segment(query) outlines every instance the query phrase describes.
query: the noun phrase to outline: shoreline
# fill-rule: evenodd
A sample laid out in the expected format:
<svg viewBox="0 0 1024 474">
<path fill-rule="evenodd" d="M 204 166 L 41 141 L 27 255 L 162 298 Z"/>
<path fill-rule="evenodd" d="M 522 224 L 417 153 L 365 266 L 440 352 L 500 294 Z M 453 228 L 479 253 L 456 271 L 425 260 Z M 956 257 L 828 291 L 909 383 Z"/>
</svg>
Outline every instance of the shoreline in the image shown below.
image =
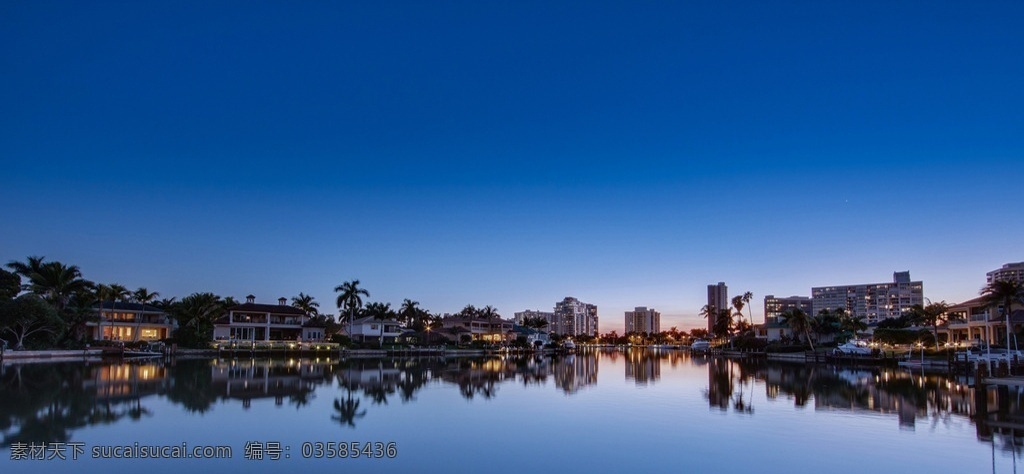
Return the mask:
<svg viewBox="0 0 1024 474">
<path fill-rule="evenodd" d="M 235 358 L 239 355 L 252 353 L 240 351 L 234 354 L 227 354 L 216 349 L 177 349 L 174 354 L 166 354 L 150 357 L 126 357 L 105 351 L 101 348 L 91 348 L 80 350 L 57 350 L 5 351 L 0 359 L 3 364 L 88 361 L 89 362 L 108 360 L 135 360 L 177 358 Z M 351 358 L 402 357 L 415 357 L 478 356 L 507 354 L 508 352 L 493 351 L 478 349 L 404 349 L 400 350 L 374 349 L 355 349 L 351 350 L 334 351 L 324 354 L 303 354 L 302 358 L 324 355 L 328 357 Z M 523 352 L 509 352 L 515 354 L 551 355 L 559 353 L 551 348 L 539 351 Z M 270 354 L 257 352 L 252 358 L 274 358 Z"/>
</svg>

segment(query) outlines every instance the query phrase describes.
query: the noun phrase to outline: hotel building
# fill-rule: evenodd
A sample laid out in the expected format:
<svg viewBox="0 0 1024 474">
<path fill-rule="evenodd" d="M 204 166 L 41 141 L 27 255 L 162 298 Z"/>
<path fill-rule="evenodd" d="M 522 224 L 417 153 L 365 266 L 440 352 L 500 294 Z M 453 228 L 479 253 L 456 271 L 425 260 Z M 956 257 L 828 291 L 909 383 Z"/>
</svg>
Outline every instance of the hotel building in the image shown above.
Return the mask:
<svg viewBox="0 0 1024 474">
<path fill-rule="evenodd" d="M 730 304 L 727 287 L 724 282 L 720 282 L 716 285 L 707 285 L 707 307 L 714 310 L 715 313 L 720 310 L 729 308 Z M 707 319 L 707 329 L 709 333 L 713 333 L 715 318 L 710 316 Z"/>
<path fill-rule="evenodd" d="M 809 315 L 813 316 L 812 298 L 803 296 L 777 297 L 773 295 L 767 295 L 764 299 L 764 307 L 765 321 L 764 325 L 759 328 L 759 336 L 764 337 L 770 341 L 778 340 L 792 332 L 786 323 L 781 320 L 781 315 L 787 311 L 793 309 L 798 309 Z"/>
<path fill-rule="evenodd" d="M 514 322 L 519 325 L 523 325 L 526 318 L 540 318 L 548 322 L 547 330 L 553 326 L 555 318 L 555 313 L 551 312 L 545 312 L 537 310 L 526 310 L 524 311 L 514 313 Z"/>
<path fill-rule="evenodd" d="M 853 318 L 863 318 L 867 324 L 872 325 L 886 319 L 899 317 L 914 305 L 924 303 L 922 281 L 911 281 L 909 271 L 894 273 L 893 281 L 888 283 L 874 283 L 851 285 L 816 287 L 812 289 L 812 315 L 816 315 L 823 310 L 845 309 Z"/>
<path fill-rule="evenodd" d="M 598 319 L 597 306 L 592 304 L 584 303 L 573 297 L 566 297 L 563 301 L 556 303 L 554 309 L 554 318 L 548 329 L 550 333 L 574 336 L 584 334 L 594 336 L 598 336 Z"/>
<path fill-rule="evenodd" d="M 625 311 L 625 332 L 628 333 L 632 332 L 652 334 L 660 332 L 660 313 L 653 308 L 649 309 L 646 307 L 636 307 L 634 311 Z"/>
<path fill-rule="evenodd" d="M 998 280 L 1006 280 L 1011 281 L 1024 282 L 1024 262 L 1019 262 L 1017 263 L 1011 263 L 1003 265 L 1000 269 L 994 270 L 986 273 L 986 283 L 991 283 Z"/>
</svg>

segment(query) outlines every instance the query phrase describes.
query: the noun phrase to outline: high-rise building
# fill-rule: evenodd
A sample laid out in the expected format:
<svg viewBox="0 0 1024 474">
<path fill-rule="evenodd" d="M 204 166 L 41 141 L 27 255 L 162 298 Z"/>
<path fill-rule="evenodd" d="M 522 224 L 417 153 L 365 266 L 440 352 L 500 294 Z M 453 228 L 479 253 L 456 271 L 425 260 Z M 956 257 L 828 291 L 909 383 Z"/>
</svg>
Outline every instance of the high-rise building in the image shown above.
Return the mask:
<svg viewBox="0 0 1024 474">
<path fill-rule="evenodd" d="M 911 281 L 909 272 L 895 272 L 891 283 L 876 283 L 819 287 L 812 288 L 812 316 L 823 310 L 843 309 L 854 318 L 863 318 L 867 324 L 875 324 L 886 319 L 899 317 L 916 304 L 924 304 L 923 283 L 919 281 Z"/>
<path fill-rule="evenodd" d="M 771 324 L 779 322 L 781 314 L 791 309 L 799 309 L 809 316 L 813 316 L 812 298 L 803 296 L 777 297 L 773 295 L 767 295 L 764 299 L 764 304 L 765 324 Z"/>
<path fill-rule="evenodd" d="M 719 310 L 728 309 L 730 304 L 728 296 L 727 286 L 724 282 L 720 282 L 716 285 L 708 285 L 708 290 L 707 307 L 713 311 L 716 316 Z M 709 315 L 707 323 L 707 329 L 709 333 L 713 331 L 715 321 L 715 317 Z"/>
<path fill-rule="evenodd" d="M 764 306 L 765 322 L 757 328 L 758 334 L 770 341 L 775 341 L 781 339 L 786 336 L 792 336 L 792 332 L 788 325 L 782 321 L 781 315 L 787 311 L 793 309 L 799 309 L 809 316 L 813 314 L 812 298 L 802 296 L 776 297 L 773 295 L 767 295 L 764 299 Z"/>
<path fill-rule="evenodd" d="M 580 335 L 584 334 L 598 336 L 598 317 L 596 305 L 584 303 L 573 297 L 566 297 L 564 300 L 555 304 L 553 321 L 549 328 L 549 332 L 564 335 Z"/>
<path fill-rule="evenodd" d="M 552 312 L 545 312 L 537 310 L 527 310 L 514 313 L 514 322 L 519 325 L 523 325 L 526 318 L 540 318 L 548 322 L 548 327 L 544 330 L 549 331 L 555 320 L 555 314 Z"/>
<path fill-rule="evenodd" d="M 625 311 L 625 333 L 636 332 L 652 334 L 660 332 L 660 313 L 653 308 L 649 309 L 645 307 L 636 307 L 634 311 Z"/>
<path fill-rule="evenodd" d="M 998 280 L 1007 280 L 1011 281 L 1024 282 L 1024 262 L 1022 262 L 1005 264 L 999 269 L 986 273 L 986 283 L 991 283 Z"/>
</svg>

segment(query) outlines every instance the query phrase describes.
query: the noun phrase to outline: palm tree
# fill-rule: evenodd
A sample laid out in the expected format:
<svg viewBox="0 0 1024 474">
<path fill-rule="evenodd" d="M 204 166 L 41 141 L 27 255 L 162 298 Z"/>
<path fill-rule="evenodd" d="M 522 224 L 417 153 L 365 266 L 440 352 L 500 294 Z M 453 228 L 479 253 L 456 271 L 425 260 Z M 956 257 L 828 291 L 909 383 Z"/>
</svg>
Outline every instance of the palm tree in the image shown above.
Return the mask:
<svg viewBox="0 0 1024 474">
<path fill-rule="evenodd" d="M 339 293 L 336 303 L 339 310 L 343 308 L 348 312 L 347 320 L 348 324 L 348 335 L 351 339 L 352 322 L 355 316 L 356 311 L 362 306 L 362 296 L 369 297 L 370 295 L 367 290 L 358 287 L 360 280 L 352 280 L 335 287 L 334 291 Z"/>
<path fill-rule="evenodd" d="M 727 338 L 731 336 L 732 322 L 732 312 L 728 309 L 720 309 L 715 319 L 713 329 L 716 336 L 723 336 Z"/>
<path fill-rule="evenodd" d="M 754 295 L 748 291 L 743 294 L 733 297 L 731 301 L 735 310 L 735 315 L 737 319 L 737 334 L 741 334 L 753 326 L 752 319 L 752 314 L 749 303 Z M 744 316 L 743 309 L 746 305 L 749 315 L 744 325 Z"/>
<path fill-rule="evenodd" d="M 738 295 L 733 297 L 731 301 L 734 309 L 736 318 L 738 322 L 742 322 L 744 317 L 743 310 L 745 303 L 743 299 L 743 295 Z"/>
<path fill-rule="evenodd" d="M 987 305 L 991 308 L 997 308 L 1002 305 L 1006 323 L 1007 341 L 1007 357 L 1010 358 L 1010 334 L 1013 333 L 1010 318 L 1013 302 L 1021 300 L 1024 295 L 1024 282 L 1013 280 L 994 280 L 982 289 L 981 293 Z"/>
<path fill-rule="evenodd" d="M 146 309 L 146 306 L 155 300 L 159 296 L 159 292 L 149 292 L 147 288 L 144 287 L 140 287 L 131 295 L 132 299 L 137 303 L 141 305 L 140 311 L 138 316 L 136 319 L 136 325 L 134 335 L 134 340 L 137 341 L 140 339 L 140 335 L 141 321 Z"/>
<path fill-rule="evenodd" d="M 383 334 L 386 321 L 391 320 L 395 318 L 395 313 L 391 308 L 389 303 L 372 302 L 367 304 L 364 313 L 372 318 L 373 320 L 380 321 L 379 343 L 379 347 L 382 347 L 383 343 Z"/>
<path fill-rule="evenodd" d="M 699 314 L 705 319 L 709 319 L 709 332 L 714 326 L 715 320 L 718 314 L 718 311 L 714 305 L 709 304 L 702 307 Z"/>
<path fill-rule="evenodd" d="M 500 325 L 498 331 L 494 331 L 494 324 L 493 322 L 495 318 L 500 318 L 500 315 L 494 307 L 490 305 L 487 305 L 481 310 L 480 315 L 482 319 L 488 319 L 488 328 L 492 335 L 491 342 L 499 338 L 494 336 L 494 332 L 500 337 Z"/>
<path fill-rule="evenodd" d="M 292 306 L 301 310 L 305 313 L 308 318 L 313 318 L 319 315 L 319 303 L 315 301 L 313 297 L 300 292 L 298 296 L 292 298 Z"/>
<path fill-rule="evenodd" d="M 536 317 L 527 317 L 523 319 L 523 326 L 526 327 L 540 330 L 548 326 L 549 323 L 544 317 L 538 316 Z"/>
<path fill-rule="evenodd" d="M 796 333 L 802 332 L 810 345 L 812 352 L 814 349 L 809 333 L 811 322 L 811 318 L 803 311 L 798 308 L 791 308 L 782 313 L 780 316 L 787 325 Z"/>
<path fill-rule="evenodd" d="M 820 336 L 832 335 L 840 331 L 842 324 L 842 320 L 839 313 L 823 309 L 815 316 L 811 318 L 811 328 L 817 337 L 815 338 L 820 341 Z"/>
<path fill-rule="evenodd" d="M 838 308 L 834 312 L 839 318 L 841 322 L 841 328 L 845 331 L 850 331 L 855 339 L 857 336 L 857 332 L 866 330 L 868 327 L 863 317 L 855 317 L 848 313 L 842 308 Z"/>
<path fill-rule="evenodd" d="M 746 304 L 748 312 L 748 322 L 753 326 L 752 317 L 752 306 L 750 303 L 753 297 L 753 293 L 747 290 L 742 297 L 742 301 Z"/>
<path fill-rule="evenodd" d="M 480 310 L 475 307 L 475 306 L 471 304 L 467 304 L 459 313 L 460 316 L 470 319 L 478 318 L 480 314 Z"/>
<path fill-rule="evenodd" d="M 159 300 L 153 304 L 166 312 L 177 302 L 177 297 L 172 297 L 170 298 L 164 298 Z"/>
<path fill-rule="evenodd" d="M 104 308 L 104 304 L 107 299 L 111 297 L 111 293 L 110 286 L 105 284 L 99 284 L 94 286 L 94 293 L 95 297 L 98 301 L 98 326 L 97 330 L 99 339 L 103 339 L 103 320 L 102 312 Z"/>
<path fill-rule="evenodd" d="M 6 266 L 15 273 L 23 277 L 26 282 L 23 286 L 24 291 L 30 289 L 30 283 L 34 275 L 39 273 L 39 270 L 42 268 L 45 257 L 41 256 L 28 256 L 26 262 L 10 261 Z"/>
<path fill-rule="evenodd" d="M 335 399 L 333 405 L 337 414 L 330 417 L 344 426 L 356 427 L 354 421 L 358 418 L 363 418 L 366 414 L 365 410 L 359 411 L 360 399 L 351 397 L 351 392 L 349 389 L 345 400 Z"/>
<path fill-rule="evenodd" d="M 32 274 L 29 290 L 42 297 L 51 303 L 62 314 L 65 307 L 71 296 L 77 293 L 87 291 L 90 285 L 88 281 L 84 280 L 78 267 L 74 265 L 65 265 L 59 262 L 50 262 L 43 265 Z"/>
<path fill-rule="evenodd" d="M 925 308 L 922 320 L 932 327 L 932 334 L 935 338 L 935 349 L 938 350 L 939 346 L 939 321 L 945 319 L 947 310 L 949 312 L 949 304 L 944 301 L 940 301 L 937 303 L 932 303 L 930 300 Z"/>
<path fill-rule="evenodd" d="M 77 293 L 70 298 L 63 315 L 66 325 L 66 329 L 59 343 L 63 345 L 74 340 L 80 340 L 85 331 L 85 327 L 88 322 L 97 321 L 99 318 L 98 314 L 92 306 L 94 299 L 93 292 L 87 292 Z"/>
<path fill-rule="evenodd" d="M 421 309 L 417 307 L 419 302 L 405 298 L 399 310 L 399 315 L 402 321 L 416 329 L 416 323 L 419 323 Z"/>
<path fill-rule="evenodd" d="M 223 315 L 225 309 L 224 300 L 212 293 L 195 293 L 184 298 L 173 307 L 172 313 L 179 324 L 178 332 L 188 344 L 197 345 L 207 342 L 210 338 L 215 320 Z"/>
<path fill-rule="evenodd" d="M 116 303 L 126 301 L 130 295 L 130 292 L 125 286 L 115 283 L 108 286 L 108 295 L 112 302 L 111 307 L 112 311 L 116 310 Z M 112 337 L 115 336 L 112 331 Z"/>
</svg>

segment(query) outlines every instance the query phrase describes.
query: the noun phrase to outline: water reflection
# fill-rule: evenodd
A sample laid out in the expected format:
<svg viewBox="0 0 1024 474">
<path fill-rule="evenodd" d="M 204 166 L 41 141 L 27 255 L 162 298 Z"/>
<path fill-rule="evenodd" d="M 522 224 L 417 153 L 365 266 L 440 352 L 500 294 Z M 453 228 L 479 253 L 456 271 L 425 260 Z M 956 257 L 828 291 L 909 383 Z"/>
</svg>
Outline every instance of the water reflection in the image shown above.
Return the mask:
<svg viewBox="0 0 1024 474">
<path fill-rule="evenodd" d="M 144 399 L 157 395 L 168 395 L 171 391 L 172 374 L 163 365 L 125 363 L 126 364 L 92 366 L 79 364 L 37 364 L 4 366 L 0 372 L 0 431 L 3 435 L 1 446 L 8 446 L 14 442 L 67 442 L 74 430 L 92 425 L 112 424 L 123 420 L 138 421 L 153 414 L 143 403 Z"/>
<path fill-rule="evenodd" d="M 249 409 L 254 399 L 273 399 L 276 406 L 283 406 L 285 398 L 298 409 L 309 404 L 317 386 L 328 384 L 333 378 L 333 364 L 329 361 L 290 360 L 265 360 L 218 360 L 213 362 L 210 369 L 210 391 L 217 396 L 208 399 L 219 397 L 223 399 L 239 400 L 244 408 Z"/>
<path fill-rule="evenodd" d="M 252 411 L 254 401 L 265 400 L 275 406 L 306 410 L 319 395 L 324 398 L 322 419 L 346 430 L 357 429 L 369 412 L 388 409 L 389 405 L 416 403 L 420 392 L 430 386 L 457 394 L 468 402 L 486 401 L 501 396 L 503 387 L 531 390 L 556 390 L 569 397 L 598 386 L 599 365 L 623 366 L 622 376 L 633 385 L 651 387 L 664 379 L 694 383 L 712 410 L 749 417 L 773 405 L 790 404 L 798 410 L 835 411 L 890 416 L 900 430 L 933 429 L 971 423 L 978 439 L 1016 456 L 1024 442 L 1024 402 L 1018 390 L 973 388 L 963 379 L 891 369 L 842 368 L 821 365 L 785 364 L 696 356 L 677 351 L 621 350 L 605 349 L 558 356 L 379 358 L 336 360 L 234 360 L 230 359 L 133 362 L 105 364 L 74 363 L 7 365 L 0 367 L 0 432 L 4 448 L 16 442 L 68 442 L 76 430 L 98 425 L 145 422 L 170 404 L 202 417 L 219 403 L 235 404 Z M 703 373 L 693 380 L 694 371 L 706 370 L 706 386 Z M 673 396 L 688 397 L 685 390 Z"/>
<path fill-rule="evenodd" d="M 711 408 L 745 414 L 754 414 L 752 403 L 755 386 L 761 386 L 766 399 L 773 402 L 791 401 L 795 407 L 826 411 L 871 412 L 895 417 L 899 429 L 914 430 L 922 424 L 933 430 L 937 426 L 968 422 L 974 423 L 978 440 L 995 442 L 1003 449 L 1019 453 L 1024 435 L 1024 406 L 1021 391 L 988 387 L 978 389 L 969 384 L 968 380 L 941 374 L 915 373 L 893 368 L 852 368 L 816 365 L 767 363 L 763 361 L 707 358 L 708 386 L 704 393 Z"/>
</svg>

